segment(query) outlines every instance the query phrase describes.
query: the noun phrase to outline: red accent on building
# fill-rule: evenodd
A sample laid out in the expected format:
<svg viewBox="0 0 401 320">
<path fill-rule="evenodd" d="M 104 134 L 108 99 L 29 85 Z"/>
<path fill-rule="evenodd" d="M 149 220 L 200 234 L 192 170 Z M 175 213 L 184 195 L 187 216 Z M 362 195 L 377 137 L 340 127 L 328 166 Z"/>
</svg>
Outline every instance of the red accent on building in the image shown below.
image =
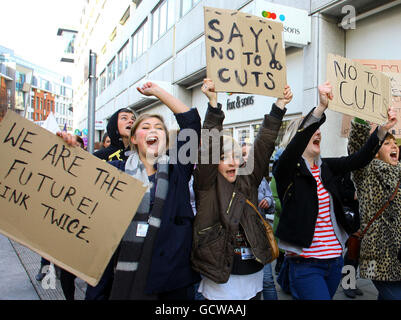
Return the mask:
<svg viewBox="0 0 401 320">
<path fill-rule="evenodd" d="M 52 111 L 54 114 L 55 110 L 55 96 L 51 93 L 41 90 L 34 88 L 33 90 L 34 96 L 33 94 L 32 108 L 34 109 L 33 118 L 34 121 L 39 121 L 46 120 L 47 117 Z"/>
</svg>

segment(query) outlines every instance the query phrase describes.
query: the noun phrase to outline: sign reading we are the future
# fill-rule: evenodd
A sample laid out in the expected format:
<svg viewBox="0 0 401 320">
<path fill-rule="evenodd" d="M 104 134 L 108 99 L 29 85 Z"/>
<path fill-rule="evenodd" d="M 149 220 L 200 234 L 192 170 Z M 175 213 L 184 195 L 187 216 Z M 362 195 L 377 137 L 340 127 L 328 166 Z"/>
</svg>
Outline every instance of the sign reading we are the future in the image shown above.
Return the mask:
<svg viewBox="0 0 401 320">
<path fill-rule="evenodd" d="M 28 247 L 55 264 L 72 273 L 93 286 L 97 284 L 133 217 L 145 192 L 145 187 L 137 180 L 95 157 L 81 148 L 68 146 L 62 139 L 9 110 L 0 124 L 0 156 L 1 160 L 0 175 L 0 233 Z"/>
<path fill-rule="evenodd" d="M 283 93 L 286 82 L 286 58 L 282 35 L 283 31 L 283 24 L 238 11 L 204 7 L 207 77 L 213 80 L 217 92 L 225 92 L 248 93 L 277 97 L 283 97 Z"/>
</svg>

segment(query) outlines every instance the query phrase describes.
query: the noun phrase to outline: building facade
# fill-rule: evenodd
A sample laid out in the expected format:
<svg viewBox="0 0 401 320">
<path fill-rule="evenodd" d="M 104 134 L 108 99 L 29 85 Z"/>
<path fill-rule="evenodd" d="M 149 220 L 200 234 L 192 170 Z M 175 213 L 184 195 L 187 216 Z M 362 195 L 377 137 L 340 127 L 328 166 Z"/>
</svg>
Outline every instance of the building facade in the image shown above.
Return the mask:
<svg viewBox="0 0 401 320">
<path fill-rule="evenodd" d="M 170 129 L 176 128 L 174 117 L 169 110 L 152 98 L 140 95 L 135 89 L 145 81 L 154 81 L 190 106 L 197 107 L 203 119 L 207 101 L 200 89 L 201 82 L 206 76 L 206 64 L 203 11 L 203 6 L 237 10 L 266 18 L 283 17 L 287 70 L 287 81 L 295 95 L 286 114 L 283 130 L 290 119 L 304 115 L 318 103 L 317 86 L 326 80 L 326 59 L 329 52 L 353 59 L 388 60 L 400 60 L 401 42 L 396 40 L 401 28 L 401 1 L 343 0 L 302 0 L 298 1 L 232 0 L 157 0 L 132 1 L 88 0 L 84 8 L 77 36 L 76 55 L 78 81 L 74 81 L 74 105 L 76 109 L 74 121 L 79 129 L 87 128 L 88 85 L 84 70 L 87 63 L 90 49 L 97 53 L 97 72 L 96 119 L 105 122 L 118 108 L 127 107 L 139 114 L 146 112 L 163 114 Z M 258 95 L 219 93 L 219 101 L 223 106 L 226 116 L 224 125 L 239 142 L 252 142 L 265 113 L 269 111 L 274 98 Z M 343 115 L 329 110 L 326 123 L 322 128 L 322 156 L 345 156 L 347 139 L 341 135 Z M 241 108 L 232 108 L 238 100 L 245 102 Z M 96 140 L 100 140 L 103 130 L 98 130 Z M 301 36 L 302 40 L 293 40 L 293 36 Z"/>
<path fill-rule="evenodd" d="M 34 64 L 15 55 L 11 49 L 0 47 L 0 76 L 1 80 L 0 101 L 0 109 L 3 115 L 7 109 L 11 109 L 23 116 L 32 121 L 44 121 L 52 111 L 61 130 L 65 126 L 68 131 L 73 131 L 72 99 L 73 99 L 72 82 L 71 77 L 61 75 Z"/>
</svg>

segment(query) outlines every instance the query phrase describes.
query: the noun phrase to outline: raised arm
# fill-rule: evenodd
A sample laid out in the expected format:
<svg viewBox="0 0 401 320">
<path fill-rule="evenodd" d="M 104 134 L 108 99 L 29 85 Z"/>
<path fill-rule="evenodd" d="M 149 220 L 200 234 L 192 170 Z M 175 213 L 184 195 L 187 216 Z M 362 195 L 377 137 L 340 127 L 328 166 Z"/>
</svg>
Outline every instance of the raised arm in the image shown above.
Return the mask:
<svg viewBox="0 0 401 320">
<path fill-rule="evenodd" d="M 365 167 L 367 163 L 371 161 L 378 151 L 386 137 L 389 130 L 397 123 L 396 112 L 391 106 L 388 111 L 388 119 L 386 123 L 380 126 L 370 135 L 371 128 L 370 124 L 362 119 L 356 118 L 351 122 L 351 129 L 348 142 L 348 153 L 350 154 L 349 158 L 354 158 L 362 154 L 367 154 L 364 158 L 369 157 L 369 161 L 365 163 L 358 161 L 362 164 L 360 169 L 356 170 L 352 165 L 348 165 L 349 169 L 353 170 L 352 177 L 355 183 L 359 184 L 364 178 L 369 168 Z M 356 160 L 356 166 L 358 163 Z"/>
<path fill-rule="evenodd" d="M 332 89 L 329 83 L 327 82 L 319 86 L 318 85 L 319 97 L 319 105 L 310 111 L 301 124 L 296 134 L 285 149 L 276 163 L 273 170 L 273 174 L 276 181 L 277 191 L 280 198 L 284 195 L 286 189 L 291 185 L 296 169 L 299 164 L 299 160 L 303 154 L 311 138 L 314 134 L 325 121 L 326 117 L 324 113 L 327 108 L 329 99 L 332 99 Z"/>
<path fill-rule="evenodd" d="M 281 123 L 286 110 L 286 106 L 292 99 L 293 95 L 290 87 L 286 84 L 284 91 L 284 98 L 279 98 L 271 109 L 270 114 L 266 114 L 261 127 L 256 137 L 248 157 L 248 160 L 245 167 L 241 168 L 243 170 L 242 174 L 250 174 L 254 184 L 259 185 L 265 175 L 267 177 L 270 158 L 274 150 L 275 144 Z"/>
<path fill-rule="evenodd" d="M 194 188 L 199 191 L 207 190 L 215 183 L 218 171 L 218 167 L 220 156 L 220 133 L 223 129 L 224 113 L 221 109 L 221 105 L 217 104 L 217 94 L 215 90 L 213 82 L 209 79 L 205 79 L 201 89 L 208 99 L 208 108 L 204 119 L 201 142 L 201 146 L 199 154 L 199 160 L 194 173 Z"/>
<path fill-rule="evenodd" d="M 179 113 L 183 113 L 188 111 L 191 109 L 181 101 L 156 84 L 152 82 L 147 82 L 141 87 L 137 87 L 137 90 L 142 94 L 146 96 L 154 96 L 160 100 L 164 104 L 175 114 Z"/>
</svg>

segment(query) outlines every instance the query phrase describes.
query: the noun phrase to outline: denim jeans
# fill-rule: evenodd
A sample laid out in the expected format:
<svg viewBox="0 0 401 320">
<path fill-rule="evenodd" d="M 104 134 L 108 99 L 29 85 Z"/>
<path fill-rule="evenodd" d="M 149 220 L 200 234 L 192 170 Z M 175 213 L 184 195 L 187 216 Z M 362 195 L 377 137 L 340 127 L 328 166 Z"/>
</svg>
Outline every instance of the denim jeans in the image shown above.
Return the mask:
<svg viewBox="0 0 401 320">
<path fill-rule="evenodd" d="M 274 281 L 273 277 L 271 264 L 267 264 L 264 266 L 263 275 L 263 300 L 276 300 L 278 299 Z"/>
<path fill-rule="evenodd" d="M 287 258 L 289 263 L 289 278 L 291 294 L 294 298 L 302 300 L 331 300 L 335 294 L 342 277 L 342 268 L 344 264 L 342 256 L 329 259 L 301 258 L 297 257 L 293 258 Z"/>
<path fill-rule="evenodd" d="M 379 293 L 378 298 L 378 300 L 401 300 L 401 281 L 378 281 L 372 280 L 373 283 Z"/>
</svg>

